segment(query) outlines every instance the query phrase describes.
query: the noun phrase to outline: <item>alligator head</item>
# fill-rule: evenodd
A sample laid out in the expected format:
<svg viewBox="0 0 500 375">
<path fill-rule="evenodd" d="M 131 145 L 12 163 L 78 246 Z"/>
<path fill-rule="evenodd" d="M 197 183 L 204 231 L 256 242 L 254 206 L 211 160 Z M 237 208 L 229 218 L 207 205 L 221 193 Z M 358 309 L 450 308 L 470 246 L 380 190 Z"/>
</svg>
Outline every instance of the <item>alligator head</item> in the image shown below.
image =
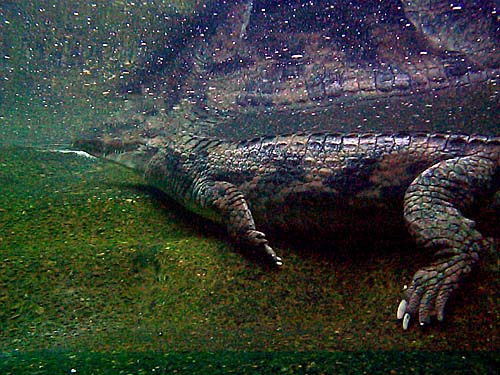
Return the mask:
<svg viewBox="0 0 500 375">
<path fill-rule="evenodd" d="M 113 137 L 94 137 L 96 138 L 80 139 L 73 141 L 72 148 L 84 151 L 91 155 L 109 160 L 139 171 L 144 172 L 147 164 L 158 150 L 158 148 L 152 145 L 146 139 L 133 138 L 125 139 Z"/>
</svg>

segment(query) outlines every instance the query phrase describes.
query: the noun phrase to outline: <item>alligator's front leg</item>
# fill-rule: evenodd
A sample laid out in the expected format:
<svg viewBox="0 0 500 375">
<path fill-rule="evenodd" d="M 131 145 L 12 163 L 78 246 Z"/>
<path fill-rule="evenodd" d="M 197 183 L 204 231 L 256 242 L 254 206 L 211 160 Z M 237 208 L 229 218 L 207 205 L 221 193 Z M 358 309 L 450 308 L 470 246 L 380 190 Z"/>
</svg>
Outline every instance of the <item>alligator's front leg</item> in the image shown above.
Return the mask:
<svg viewBox="0 0 500 375">
<path fill-rule="evenodd" d="M 498 169 L 497 163 L 486 157 L 476 155 L 464 157 L 459 157 L 443 161 L 429 168 L 416 178 L 406 192 L 404 206 L 404 214 L 409 230 L 419 245 L 436 250 L 437 261 L 432 264 L 417 271 L 398 308 L 397 319 L 403 319 L 403 328 L 407 330 L 411 317 L 418 315 L 420 324 L 428 324 L 434 315 L 439 320 L 443 319 L 445 305 L 451 294 L 458 286 L 460 281 L 469 273 L 477 262 L 484 243 L 483 237 L 475 228 L 475 222 L 463 216 L 462 210 L 468 207 L 479 194 L 488 190 Z"/>
<path fill-rule="evenodd" d="M 229 234 L 237 243 L 255 250 L 257 254 L 262 254 L 271 261 L 275 266 L 282 266 L 282 260 L 269 245 L 264 233 L 257 231 L 255 226 L 254 219 L 242 192 L 239 191 L 233 184 L 222 181 L 215 181 L 212 186 L 213 200 L 212 205 L 222 216 L 227 228 Z"/>
</svg>

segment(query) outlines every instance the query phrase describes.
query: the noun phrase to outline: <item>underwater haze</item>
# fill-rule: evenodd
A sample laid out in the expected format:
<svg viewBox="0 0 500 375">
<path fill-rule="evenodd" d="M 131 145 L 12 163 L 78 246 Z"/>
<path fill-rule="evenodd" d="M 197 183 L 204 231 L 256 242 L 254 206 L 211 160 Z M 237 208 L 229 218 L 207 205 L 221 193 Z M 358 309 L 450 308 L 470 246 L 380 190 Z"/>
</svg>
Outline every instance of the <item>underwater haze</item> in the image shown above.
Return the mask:
<svg viewBox="0 0 500 375">
<path fill-rule="evenodd" d="M 169 195 L 149 185 L 139 172 L 88 154 L 75 146 L 82 139 L 116 140 L 127 146 L 130 139 L 153 140 L 187 134 L 232 142 L 286 134 L 376 134 L 409 136 L 431 133 L 458 135 L 471 134 L 494 140 L 500 136 L 500 8 L 497 0 L 453 3 L 446 1 L 273 1 L 223 0 L 189 1 L 6 1 L 0 3 L 0 368 L 2 373 L 271 373 L 300 374 L 343 373 L 493 373 L 500 361 L 499 186 L 491 186 L 493 199 L 472 211 L 487 244 L 477 268 L 446 304 L 445 320 L 420 327 L 416 319 L 408 330 L 403 330 L 395 312 L 415 272 L 433 260 L 432 251 L 420 248 L 409 235 L 404 223 L 402 204 L 397 214 L 369 213 L 370 224 L 359 221 L 324 238 L 270 234 L 273 249 L 283 258 L 284 265 L 278 271 L 237 246 L 223 227 L 196 215 Z M 395 179 L 399 169 L 395 163 L 386 178 Z"/>
</svg>

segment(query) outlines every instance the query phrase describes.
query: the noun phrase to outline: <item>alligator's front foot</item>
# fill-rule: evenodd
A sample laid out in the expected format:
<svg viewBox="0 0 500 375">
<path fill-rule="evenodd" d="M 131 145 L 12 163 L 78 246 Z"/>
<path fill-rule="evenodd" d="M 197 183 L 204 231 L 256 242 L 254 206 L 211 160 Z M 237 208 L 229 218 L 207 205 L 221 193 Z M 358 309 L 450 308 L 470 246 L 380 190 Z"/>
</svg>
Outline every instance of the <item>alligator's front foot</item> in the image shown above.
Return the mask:
<svg viewBox="0 0 500 375">
<path fill-rule="evenodd" d="M 460 280 L 471 271 L 471 266 L 477 261 L 477 257 L 472 257 L 468 254 L 457 254 L 448 259 L 442 261 L 420 270 L 414 275 L 412 283 L 405 293 L 405 297 L 400 303 L 398 307 L 397 314 L 397 319 L 403 319 L 403 330 L 408 328 L 412 317 L 418 316 L 419 323 L 422 325 L 430 323 L 432 317 L 436 316 L 439 321 L 443 320 L 445 306 L 450 296 L 454 290 L 458 288 Z"/>
<path fill-rule="evenodd" d="M 283 264 L 282 260 L 269 245 L 264 233 L 254 230 L 248 230 L 246 237 L 251 247 L 257 250 L 259 254 L 264 254 L 270 261 L 273 265 L 279 267 Z"/>
<path fill-rule="evenodd" d="M 264 233 L 257 231 L 254 220 L 243 193 L 236 188 L 233 184 L 223 181 L 215 181 L 212 188 L 213 198 L 213 204 L 225 220 L 228 232 L 236 243 L 248 248 L 256 253 L 259 257 L 261 256 L 275 266 L 281 266 L 283 263 L 281 258 L 277 256 L 273 249 L 269 245 Z"/>
</svg>

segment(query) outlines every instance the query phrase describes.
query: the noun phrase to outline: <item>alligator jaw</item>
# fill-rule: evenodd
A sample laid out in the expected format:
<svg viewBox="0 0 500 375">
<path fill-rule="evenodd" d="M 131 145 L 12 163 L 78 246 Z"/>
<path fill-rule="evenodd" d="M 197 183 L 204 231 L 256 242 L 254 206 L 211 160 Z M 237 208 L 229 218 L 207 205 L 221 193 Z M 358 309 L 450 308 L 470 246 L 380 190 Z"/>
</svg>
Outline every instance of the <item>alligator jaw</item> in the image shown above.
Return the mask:
<svg viewBox="0 0 500 375">
<path fill-rule="evenodd" d="M 98 137 L 89 139 L 79 139 L 73 142 L 72 148 L 78 150 L 84 151 L 91 155 L 112 161 L 138 171 L 144 171 L 149 160 L 156 153 L 157 149 L 146 144 L 145 140 L 133 139 L 124 140 L 117 138 L 104 138 Z"/>
</svg>

